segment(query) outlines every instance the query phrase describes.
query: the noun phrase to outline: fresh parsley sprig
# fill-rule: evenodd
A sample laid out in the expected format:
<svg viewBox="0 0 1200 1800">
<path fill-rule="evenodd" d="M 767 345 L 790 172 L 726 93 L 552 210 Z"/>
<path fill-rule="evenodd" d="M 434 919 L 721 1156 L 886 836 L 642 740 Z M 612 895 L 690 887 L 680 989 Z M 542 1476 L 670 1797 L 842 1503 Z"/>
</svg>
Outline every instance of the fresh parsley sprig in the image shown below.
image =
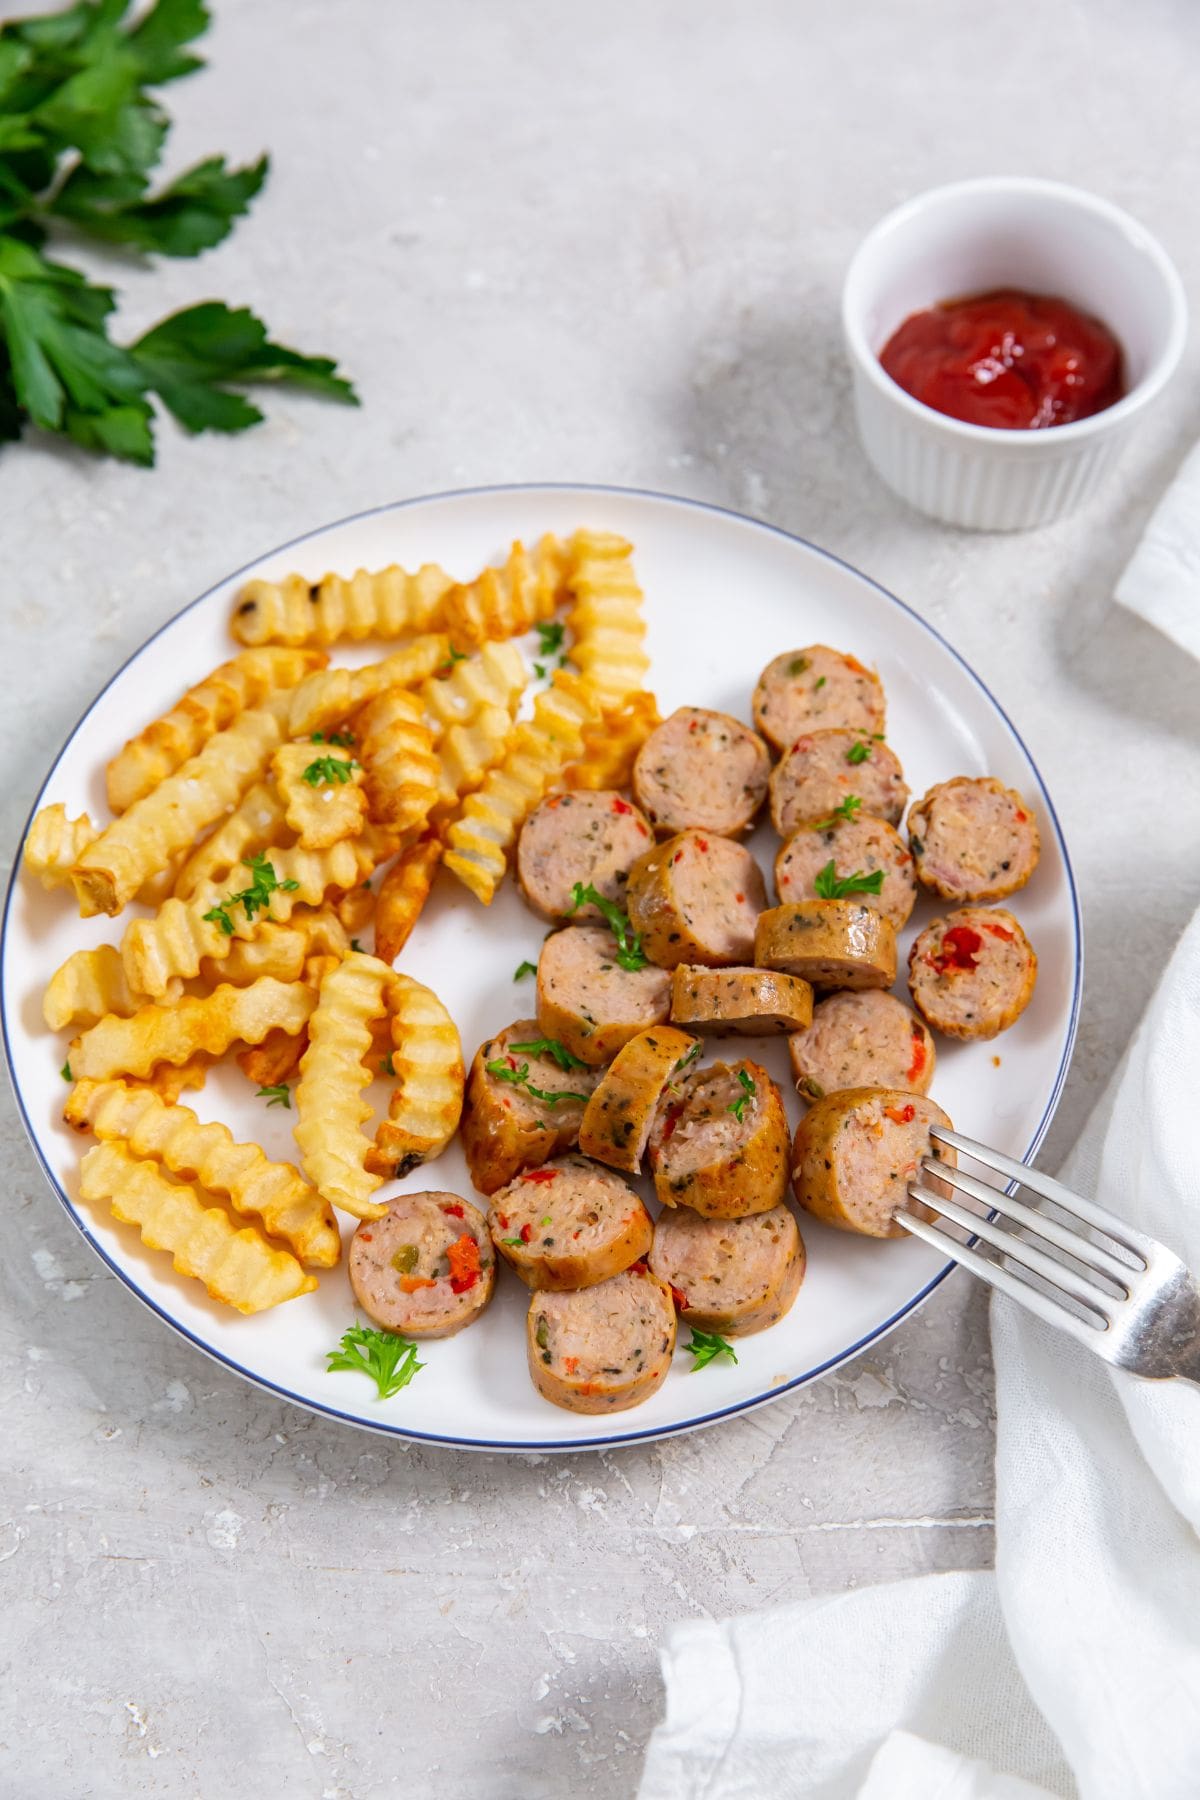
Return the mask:
<svg viewBox="0 0 1200 1800">
<path fill-rule="evenodd" d="M 576 882 L 573 886 L 571 906 L 567 909 L 568 914 L 587 904 L 595 906 L 607 923 L 617 943 L 616 961 L 619 967 L 628 971 L 635 972 L 647 966 L 649 960 L 643 952 L 641 935 L 634 932 L 627 914 L 599 892 L 593 885 Z"/>
<path fill-rule="evenodd" d="M 738 1359 L 733 1347 L 720 1335 L 703 1332 L 693 1326 L 691 1340 L 685 1347 L 695 1358 L 692 1372 L 697 1372 L 718 1357 L 724 1356 L 736 1364 Z"/>
<path fill-rule="evenodd" d="M 502 1058 L 489 1061 L 485 1065 L 485 1071 L 497 1079 L 524 1088 L 533 1098 L 541 1100 L 553 1107 L 567 1100 L 575 1100 L 586 1104 L 590 1095 L 570 1090 L 552 1091 L 543 1089 L 530 1082 L 528 1061 L 514 1067 Z M 585 1067 L 581 1062 L 574 1066 Z"/>
<path fill-rule="evenodd" d="M 260 1086 L 255 1097 L 266 1099 L 268 1108 L 277 1105 L 289 1110 L 291 1106 L 289 1086 L 285 1081 L 269 1086 Z"/>
<path fill-rule="evenodd" d="M 734 1115 L 740 1125 L 742 1122 L 743 1112 L 750 1099 L 756 1094 L 756 1086 L 753 1080 L 744 1069 L 738 1071 L 738 1081 L 743 1091 L 729 1106 L 726 1110 Z"/>
<path fill-rule="evenodd" d="M 530 975 L 537 975 L 537 964 L 528 960 L 524 960 L 518 965 L 513 977 L 513 981 L 519 981 Z"/>
<path fill-rule="evenodd" d="M 870 743 L 860 739 L 850 746 L 845 755 L 846 763 L 857 766 L 870 759 L 871 753 Z"/>
<path fill-rule="evenodd" d="M 354 746 L 355 740 L 353 733 L 348 731 L 331 733 L 327 736 L 318 730 L 311 734 L 310 743 L 327 743 L 332 746 L 349 748 Z"/>
<path fill-rule="evenodd" d="M 835 827 L 839 822 L 851 822 L 862 807 L 862 799 L 855 795 L 848 795 L 828 817 L 812 824 L 810 830 L 822 832 Z"/>
<path fill-rule="evenodd" d="M 563 1071 L 585 1068 L 588 1066 L 583 1060 L 576 1057 L 558 1040 L 552 1038 L 545 1037 L 526 1043 L 512 1043 L 509 1047 L 513 1053 L 524 1053 L 532 1056 L 549 1055 Z"/>
<path fill-rule="evenodd" d="M 884 876 L 884 869 L 877 869 L 867 875 L 858 870 L 844 878 L 837 877 L 835 861 L 831 858 L 814 879 L 814 890 L 819 899 L 842 899 L 853 895 L 868 893 L 877 895 L 881 893 Z"/>
<path fill-rule="evenodd" d="M 226 936 L 234 936 L 235 926 L 229 910 L 241 904 L 248 920 L 252 920 L 260 910 L 268 908 L 271 894 L 277 891 L 284 892 L 298 890 L 299 883 L 293 879 L 279 881 L 273 865 L 263 852 L 249 858 L 242 858 L 243 864 L 252 870 L 253 880 L 250 886 L 239 892 L 228 895 L 224 901 L 215 905 L 203 914 L 203 920 L 217 924 Z"/>
<path fill-rule="evenodd" d="M 349 781 L 352 772 L 360 766 L 356 761 L 327 755 L 317 758 L 302 771 L 302 779 L 309 786 L 315 788 L 321 785 L 331 785 L 344 784 Z"/>
<path fill-rule="evenodd" d="M 343 1334 L 338 1349 L 327 1353 L 327 1370 L 361 1372 L 375 1381 L 379 1399 L 391 1397 L 409 1384 L 417 1372 L 427 1365 L 417 1360 L 417 1344 L 399 1335 L 356 1324 Z"/>
</svg>

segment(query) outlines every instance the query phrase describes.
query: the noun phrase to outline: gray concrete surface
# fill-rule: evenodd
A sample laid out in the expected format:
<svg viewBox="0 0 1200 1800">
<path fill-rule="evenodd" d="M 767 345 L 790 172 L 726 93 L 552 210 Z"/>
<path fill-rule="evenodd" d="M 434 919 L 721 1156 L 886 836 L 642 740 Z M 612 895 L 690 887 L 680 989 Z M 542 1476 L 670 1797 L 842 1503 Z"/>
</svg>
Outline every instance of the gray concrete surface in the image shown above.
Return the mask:
<svg viewBox="0 0 1200 1800">
<path fill-rule="evenodd" d="M 510 479 L 591 479 L 658 487 L 748 510 L 828 545 L 919 607 L 981 669 L 1030 742 L 1060 808 L 1084 899 L 1089 976 L 1076 1064 L 1043 1160 L 1052 1165 L 1073 1139 L 1200 892 L 1200 672 L 1153 632 L 1110 608 L 1111 584 L 1198 422 L 1196 351 L 1112 486 L 1080 516 L 1030 537 L 966 537 L 909 515 L 874 483 L 854 440 L 835 314 L 840 272 L 860 234 L 899 197 L 957 175 L 1020 170 L 1075 180 L 1127 205 L 1164 238 L 1196 296 L 1200 16 L 1187 0 L 966 8 L 951 0 L 835 8 L 776 0 L 411 5 L 225 0 L 211 39 L 211 71 L 171 91 L 179 163 L 213 149 L 275 156 L 275 173 L 250 222 L 202 263 L 118 271 L 131 333 L 175 305 L 214 294 L 255 304 L 285 341 L 337 353 L 364 391 L 361 413 L 272 396 L 269 424 L 243 438 L 186 440 L 167 426 L 153 475 L 33 444 L 0 452 L 2 838 L 10 853 L 45 765 L 98 686 L 155 625 L 229 569 L 317 523 L 410 493 Z M 96 1264 L 43 1187 L 6 1094 L 2 1122 L 7 1198 L 0 1220 L 0 1656 L 9 1667 L 0 1717 L 0 1792 L 34 1800 L 129 1796 L 614 1800 L 631 1794 L 661 1699 L 655 1651 L 671 1621 L 990 1559 L 992 1414 L 985 1306 L 958 1277 L 871 1357 L 759 1415 L 659 1448 L 577 1459 L 495 1460 L 401 1448 L 343 1432 L 258 1395 L 176 1343 Z"/>
</svg>

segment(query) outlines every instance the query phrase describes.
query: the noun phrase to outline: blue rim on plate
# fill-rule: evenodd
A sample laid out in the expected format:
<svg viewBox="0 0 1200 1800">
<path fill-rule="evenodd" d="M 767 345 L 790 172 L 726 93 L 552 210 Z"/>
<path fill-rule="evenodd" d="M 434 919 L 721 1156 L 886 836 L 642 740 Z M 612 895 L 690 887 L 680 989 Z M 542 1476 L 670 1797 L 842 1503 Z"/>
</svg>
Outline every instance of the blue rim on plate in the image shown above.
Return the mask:
<svg viewBox="0 0 1200 1800">
<path fill-rule="evenodd" d="M 496 484 L 448 490 L 372 507 L 297 536 L 233 571 L 173 615 L 130 654 L 100 690 L 63 743 L 35 797 L 22 830 L 7 889 L 0 931 L 0 1029 L 17 1107 L 35 1157 L 72 1223 L 102 1262 L 155 1315 L 193 1347 L 260 1390 L 335 1422 L 399 1440 L 462 1450 L 520 1454 L 594 1451 L 666 1439 L 748 1412 L 807 1385 L 855 1357 L 917 1310 L 958 1265 L 950 1259 L 909 1302 L 844 1351 L 757 1396 L 673 1425 L 587 1440 L 542 1441 L 535 1445 L 407 1430 L 389 1423 L 365 1420 L 278 1385 L 211 1347 L 178 1322 L 121 1267 L 95 1239 L 43 1155 L 16 1075 L 8 1029 L 8 996 L 4 988 L 8 927 L 21 870 L 20 850 L 45 793 L 77 735 L 115 682 L 163 633 L 219 589 L 271 556 L 293 549 L 326 532 L 368 518 L 435 503 L 507 493 L 570 492 L 647 500 L 724 516 L 786 540 L 851 573 L 905 613 L 948 652 L 995 709 L 1028 761 L 1061 854 L 1070 898 L 1075 948 L 1075 965 L 1069 1025 L 1057 1074 L 1040 1122 L 1019 1160 L 1029 1164 L 1043 1141 L 1061 1096 L 1075 1044 L 1082 996 L 1084 953 L 1081 913 L 1073 870 L 1062 829 L 1039 769 L 1015 725 L 982 679 L 947 639 L 916 610 L 852 564 L 793 532 L 714 503 L 644 489 L 597 483 L 531 482 Z"/>
</svg>

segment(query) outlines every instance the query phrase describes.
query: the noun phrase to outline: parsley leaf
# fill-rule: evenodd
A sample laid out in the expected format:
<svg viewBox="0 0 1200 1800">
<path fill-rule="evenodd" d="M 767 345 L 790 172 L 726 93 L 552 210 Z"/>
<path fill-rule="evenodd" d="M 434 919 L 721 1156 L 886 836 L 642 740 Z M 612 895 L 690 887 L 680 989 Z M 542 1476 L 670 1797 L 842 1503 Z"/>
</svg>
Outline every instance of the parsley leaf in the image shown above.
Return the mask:
<svg viewBox="0 0 1200 1800">
<path fill-rule="evenodd" d="M 68 1058 L 64 1063 L 60 1071 L 61 1077 L 68 1083 L 73 1082 L 74 1079 Z"/>
<path fill-rule="evenodd" d="M 566 627 L 561 621 L 552 621 L 537 624 L 536 628 L 539 638 L 539 657 L 548 658 L 562 649 Z"/>
<path fill-rule="evenodd" d="M 525 1053 L 529 1055 L 550 1055 L 562 1070 L 567 1071 L 573 1068 L 587 1068 L 587 1063 L 570 1053 L 561 1042 L 552 1038 L 545 1037 L 526 1043 L 512 1043 L 509 1048 L 515 1053 Z"/>
<path fill-rule="evenodd" d="M 537 965 L 531 961 L 525 960 L 517 968 L 513 977 L 513 981 L 519 981 L 529 975 L 537 975 Z"/>
<path fill-rule="evenodd" d="M 687 1067 L 694 1061 L 698 1059 L 702 1052 L 702 1043 L 697 1039 L 688 1051 L 678 1059 L 672 1071 L 672 1075 L 677 1074 Z"/>
<path fill-rule="evenodd" d="M 321 785 L 329 785 L 344 784 L 349 781 L 352 772 L 359 767 L 358 762 L 326 755 L 316 759 L 302 771 L 302 780 L 309 786 L 315 788 Z"/>
<path fill-rule="evenodd" d="M 685 1348 L 695 1356 L 693 1372 L 697 1372 L 717 1357 L 726 1356 L 735 1364 L 739 1361 L 731 1345 L 721 1336 L 704 1332 L 693 1327 L 691 1340 Z"/>
<path fill-rule="evenodd" d="M 354 746 L 355 740 L 353 733 L 348 731 L 331 733 L 327 736 L 319 730 L 311 733 L 310 742 L 315 743 L 323 743 L 327 742 L 332 746 L 349 748 Z"/>
<path fill-rule="evenodd" d="M 599 893 L 593 885 L 576 882 L 573 886 L 571 906 L 567 909 L 568 915 L 584 905 L 594 905 L 608 924 L 617 944 L 616 962 L 620 968 L 634 972 L 647 966 L 649 960 L 643 952 L 641 936 L 632 929 L 628 916 L 611 901 Z"/>
<path fill-rule="evenodd" d="M 867 876 L 859 870 L 844 878 L 837 877 L 835 863 L 832 857 L 814 879 L 814 890 L 817 897 L 828 900 L 845 898 L 857 894 L 869 893 L 877 895 L 881 893 L 884 876 L 883 868 L 877 869 Z"/>
<path fill-rule="evenodd" d="M 743 1091 L 725 1110 L 734 1115 L 740 1125 L 742 1121 L 744 1108 L 756 1092 L 756 1087 L 752 1078 L 743 1069 L 738 1071 L 738 1081 Z"/>
<path fill-rule="evenodd" d="M 255 1097 L 264 1098 L 267 1102 L 268 1108 L 278 1105 L 290 1110 L 290 1091 L 286 1082 L 281 1082 L 271 1086 L 260 1086 Z"/>
<path fill-rule="evenodd" d="M 862 740 L 857 740 L 846 753 L 845 760 L 852 765 L 857 765 L 861 764 L 870 758 L 871 754 L 870 744 Z"/>
<path fill-rule="evenodd" d="M 47 210 L 101 241 L 174 257 L 191 257 L 222 242 L 262 188 L 268 174 L 268 157 L 244 168 L 229 168 L 223 155 L 203 159 L 155 195 L 146 198 L 146 179 L 97 175 L 86 165 L 78 165 L 51 201 Z"/>
<path fill-rule="evenodd" d="M 851 822 L 863 804 L 861 798 L 855 795 L 848 795 L 827 818 L 813 823 L 809 828 L 815 831 L 823 831 L 833 828 L 840 822 Z"/>
<path fill-rule="evenodd" d="M 380 1399 L 392 1396 L 409 1384 L 417 1372 L 426 1365 L 417 1360 L 417 1344 L 397 1334 L 355 1325 L 343 1334 L 338 1349 L 327 1353 L 327 1370 L 362 1372 L 375 1381 Z"/>
<path fill-rule="evenodd" d="M 228 910 L 241 904 L 248 920 L 252 920 L 260 910 L 268 909 L 271 893 L 297 890 L 299 885 L 294 878 L 279 882 L 273 865 L 262 852 L 253 857 L 242 859 L 244 865 L 250 868 L 254 879 L 249 887 L 239 892 L 228 895 L 224 901 L 215 905 L 203 915 L 204 920 L 217 924 L 225 935 L 234 936 L 235 926 Z"/>
<path fill-rule="evenodd" d="M 554 1092 L 537 1087 L 529 1081 L 529 1065 L 526 1061 L 515 1067 L 502 1057 L 485 1063 L 485 1070 L 496 1079 L 524 1088 L 533 1097 L 553 1107 L 568 1100 L 575 1100 L 586 1104 L 590 1095 L 566 1090 Z M 579 1062 L 578 1067 L 586 1066 Z"/>
</svg>

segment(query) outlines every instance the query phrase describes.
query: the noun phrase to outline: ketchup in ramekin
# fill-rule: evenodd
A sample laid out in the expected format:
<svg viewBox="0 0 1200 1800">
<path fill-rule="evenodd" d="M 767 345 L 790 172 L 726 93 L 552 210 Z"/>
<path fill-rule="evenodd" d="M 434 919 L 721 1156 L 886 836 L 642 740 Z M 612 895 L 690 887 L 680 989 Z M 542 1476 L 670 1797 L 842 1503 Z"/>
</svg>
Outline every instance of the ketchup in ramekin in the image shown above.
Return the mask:
<svg viewBox="0 0 1200 1800">
<path fill-rule="evenodd" d="M 930 408 L 964 422 L 1003 430 L 1046 429 L 1090 416 L 1115 404 L 1125 394 L 1120 343 L 1101 321 L 1059 298 L 1010 289 L 1000 289 L 945 302 L 910 315 L 890 337 L 879 358 L 884 369 L 901 388 Z"/>
</svg>

